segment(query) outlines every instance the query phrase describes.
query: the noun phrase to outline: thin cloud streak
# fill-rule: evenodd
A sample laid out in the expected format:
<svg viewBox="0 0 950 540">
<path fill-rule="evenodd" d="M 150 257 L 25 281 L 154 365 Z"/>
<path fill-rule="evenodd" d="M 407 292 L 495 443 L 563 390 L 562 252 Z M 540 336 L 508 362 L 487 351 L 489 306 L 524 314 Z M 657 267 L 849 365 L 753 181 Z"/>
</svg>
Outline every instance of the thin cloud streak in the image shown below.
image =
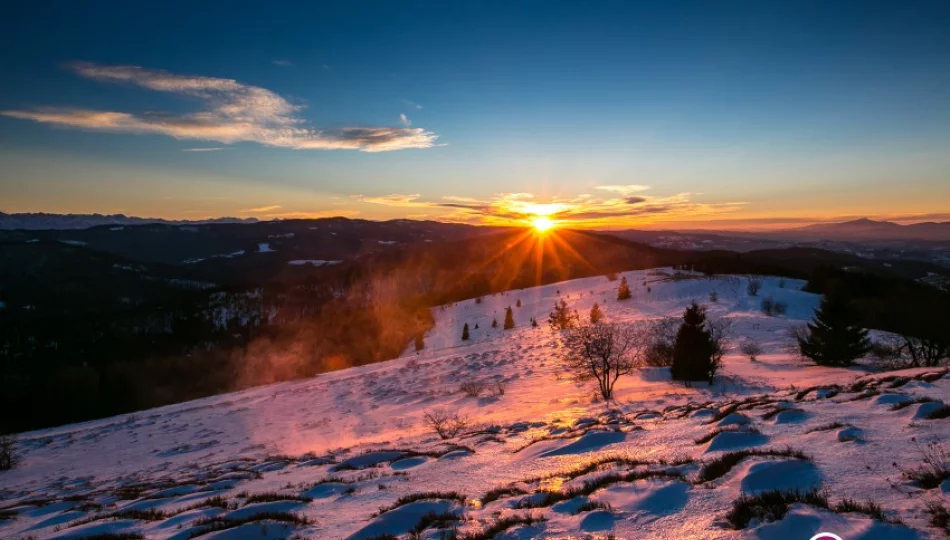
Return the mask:
<svg viewBox="0 0 950 540">
<path fill-rule="evenodd" d="M 133 66 L 102 66 L 81 61 L 67 67 L 82 77 L 105 83 L 124 84 L 152 90 L 197 98 L 205 102 L 206 108 L 199 112 L 180 115 L 148 112 L 141 114 L 73 108 L 46 108 L 0 111 L 0 115 L 63 127 L 103 132 L 165 135 L 178 139 L 205 140 L 223 143 L 252 142 L 273 147 L 331 150 L 344 149 L 374 152 L 433 147 L 438 136 L 421 128 L 399 127 L 348 127 L 326 130 L 311 128 L 298 114 L 302 107 L 291 103 L 279 95 L 267 89 L 243 84 L 231 79 L 181 75 Z"/>
<path fill-rule="evenodd" d="M 269 205 L 271 206 L 266 206 L 242 210 L 242 212 L 247 213 L 259 213 L 270 212 L 283 208 L 279 205 Z"/>
<path fill-rule="evenodd" d="M 631 197 L 623 196 L 606 198 L 583 194 L 567 199 L 557 198 L 542 202 L 529 193 L 501 193 L 488 200 L 452 196 L 448 196 L 436 201 L 424 201 L 419 194 L 395 194 L 380 196 L 355 196 L 362 202 L 397 207 L 429 208 L 448 212 L 434 217 L 444 221 L 497 225 L 520 225 L 537 216 L 545 216 L 568 227 L 589 228 L 629 227 L 657 221 L 726 214 L 739 211 L 746 205 L 742 202 L 704 203 L 692 201 L 688 192 L 665 197 L 642 195 Z M 621 186 L 625 189 L 606 189 L 618 195 L 632 191 L 643 191 L 646 186 Z"/>
</svg>

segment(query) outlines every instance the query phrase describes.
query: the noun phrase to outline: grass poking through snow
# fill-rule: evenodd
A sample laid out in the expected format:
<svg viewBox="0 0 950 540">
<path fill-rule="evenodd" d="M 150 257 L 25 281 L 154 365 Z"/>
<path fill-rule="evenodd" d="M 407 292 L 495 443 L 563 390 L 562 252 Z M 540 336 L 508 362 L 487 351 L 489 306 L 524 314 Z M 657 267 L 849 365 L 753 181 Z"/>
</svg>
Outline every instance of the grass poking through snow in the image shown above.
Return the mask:
<svg viewBox="0 0 950 540">
<path fill-rule="evenodd" d="M 706 463 L 699 472 L 695 483 L 703 483 L 718 479 L 729 473 L 739 462 L 748 457 L 787 457 L 797 459 L 811 461 L 810 457 L 799 450 L 795 450 L 790 448 L 784 449 L 753 449 L 730 452 L 722 455 L 711 461 Z"/>
</svg>

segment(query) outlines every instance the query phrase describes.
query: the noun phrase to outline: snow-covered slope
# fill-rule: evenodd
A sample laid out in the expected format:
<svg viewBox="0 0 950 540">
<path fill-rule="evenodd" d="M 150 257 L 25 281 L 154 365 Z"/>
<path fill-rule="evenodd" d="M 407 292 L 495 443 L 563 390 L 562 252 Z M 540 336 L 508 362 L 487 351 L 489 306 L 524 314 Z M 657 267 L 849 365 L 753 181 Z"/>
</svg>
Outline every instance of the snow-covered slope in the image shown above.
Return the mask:
<svg viewBox="0 0 950 540">
<path fill-rule="evenodd" d="M 498 527 L 498 538 L 701 538 L 806 539 L 823 529 L 847 538 L 918 538 L 937 534 L 929 527 L 925 501 L 943 498 L 942 489 L 923 490 L 904 479 L 891 463 L 916 468 L 924 457 L 912 438 L 922 443 L 947 435 L 946 420 L 924 418 L 941 404 L 910 402 L 916 398 L 947 399 L 950 380 L 937 368 L 873 375 L 862 370 L 813 367 L 784 353 L 788 328 L 809 319 L 820 298 L 801 291 L 802 282 L 765 277 L 758 298 L 746 295 L 746 279 L 673 279 L 669 271 L 626 272 L 634 298 L 616 301 L 617 282 L 598 277 L 505 293 L 434 309 L 436 324 L 418 355 L 411 346 L 400 359 L 103 420 L 23 434 L 18 445 L 25 458 L 20 467 L 0 474 L 0 538 L 79 538 L 100 533 L 142 535 L 147 538 L 369 538 L 385 534 L 404 535 L 441 515 L 443 525 L 453 515 L 461 538 Z M 708 304 L 710 316 L 732 318 L 735 337 L 756 339 L 766 351 L 756 362 L 731 352 L 714 387 L 672 384 L 666 368 L 646 368 L 619 381 L 614 405 L 605 405 L 561 370 L 558 339 L 545 320 L 558 297 L 585 316 L 595 301 L 614 323 L 679 315 L 692 299 Z M 770 489 L 805 489 L 824 488 L 832 507 L 845 498 L 876 500 L 889 520 L 901 518 L 908 526 L 885 523 L 862 513 L 793 503 L 784 519 L 734 529 L 725 518 L 737 498 Z M 425 411 L 456 410 L 473 422 L 461 435 L 442 442 L 422 422 Z M 724 468 L 707 467 L 723 453 L 745 449 L 764 451 Z M 765 296 L 789 303 L 785 317 L 767 317 L 757 309 Z M 480 397 L 468 397 L 458 386 L 473 380 L 492 384 Z M 501 330 L 507 306 L 514 308 L 515 330 Z M 440 538 L 437 519 L 420 537 Z M 472 340 L 461 342 L 462 325 L 468 323 Z"/>
</svg>

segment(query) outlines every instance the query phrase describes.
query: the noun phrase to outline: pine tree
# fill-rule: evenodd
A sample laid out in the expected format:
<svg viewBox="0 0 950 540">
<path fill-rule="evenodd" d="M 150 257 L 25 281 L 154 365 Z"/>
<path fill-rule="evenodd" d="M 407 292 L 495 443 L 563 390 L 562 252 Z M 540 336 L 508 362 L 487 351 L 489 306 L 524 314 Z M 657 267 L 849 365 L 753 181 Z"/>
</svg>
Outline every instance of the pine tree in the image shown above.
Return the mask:
<svg viewBox="0 0 950 540">
<path fill-rule="evenodd" d="M 469 326 L 466 322 L 463 327 L 463 329 L 461 339 L 464 341 L 471 339 L 470 338 Z"/>
<path fill-rule="evenodd" d="M 801 354 L 811 359 L 818 365 L 848 366 L 871 350 L 871 345 L 867 330 L 859 326 L 857 315 L 850 308 L 848 299 L 840 293 L 831 293 L 824 298 L 812 322 L 808 324 L 808 334 L 798 338 L 798 343 Z"/>
<path fill-rule="evenodd" d="M 493 319 L 492 324 L 492 328 L 497 328 L 498 326 L 497 319 Z"/>
<path fill-rule="evenodd" d="M 536 318 L 532 317 L 531 320 L 531 326 L 537 328 L 538 326 L 538 324 Z"/>
<path fill-rule="evenodd" d="M 516 303 L 516 307 L 520 308 L 521 306 L 522 308 L 522 303 L 520 299 L 518 299 Z"/>
<path fill-rule="evenodd" d="M 716 347 L 712 335 L 706 327 L 706 309 L 693 302 L 684 312 L 683 322 L 677 333 L 673 353 L 673 363 L 671 367 L 671 374 L 673 379 L 687 381 L 707 381 L 712 382 L 718 363 L 714 358 Z"/>
<path fill-rule="evenodd" d="M 515 327 L 515 323 L 513 317 L 513 312 L 511 306 L 507 306 L 504 323 L 504 329 L 507 330 L 513 329 Z"/>
<path fill-rule="evenodd" d="M 603 314 L 598 304 L 596 302 L 592 307 L 590 313 L 590 320 L 592 324 L 596 324 L 600 323 L 603 319 Z"/>
<path fill-rule="evenodd" d="M 625 300 L 631 298 L 631 294 L 627 280 L 625 276 L 622 277 L 618 288 L 617 299 L 620 300 Z"/>
<path fill-rule="evenodd" d="M 425 348 L 424 340 L 424 336 L 420 333 L 415 336 L 415 348 L 416 352 L 418 352 Z"/>
<path fill-rule="evenodd" d="M 549 315 L 548 323 L 555 329 L 560 330 L 577 327 L 577 313 L 571 312 L 565 300 L 561 299 L 555 303 L 554 310 Z"/>
</svg>

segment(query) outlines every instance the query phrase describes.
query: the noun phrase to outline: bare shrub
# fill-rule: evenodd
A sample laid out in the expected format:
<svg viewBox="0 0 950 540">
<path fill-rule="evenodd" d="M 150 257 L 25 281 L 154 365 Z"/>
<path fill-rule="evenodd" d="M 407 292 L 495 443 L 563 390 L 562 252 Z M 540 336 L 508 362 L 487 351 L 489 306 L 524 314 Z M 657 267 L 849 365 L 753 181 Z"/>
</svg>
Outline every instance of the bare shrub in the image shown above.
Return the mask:
<svg viewBox="0 0 950 540">
<path fill-rule="evenodd" d="M 730 319 L 720 318 L 718 319 L 708 319 L 706 323 L 706 327 L 710 334 L 714 346 L 713 361 L 716 367 L 721 366 L 722 357 L 732 348 L 732 322 Z"/>
<path fill-rule="evenodd" d="M 18 462 L 18 456 L 15 450 L 15 446 L 16 440 L 14 435 L 0 435 L 0 471 L 12 469 Z"/>
<path fill-rule="evenodd" d="M 423 421 L 443 440 L 450 439 L 456 436 L 469 426 L 470 420 L 456 411 L 450 411 L 446 409 L 436 409 L 432 411 L 424 411 Z"/>
<path fill-rule="evenodd" d="M 752 361 L 756 361 L 758 356 L 762 354 L 762 348 L 757 342 L 750 340 L 744 340 L 740 345 L 739 349 L 742 354 L 748 357 Z"/>
<path fill-rule="evenodd" d="M 778 301 L 771 297 L 765 297 L 761 303 L 761 309 L 763 313 L 771 317 L 787 314 L 788 302 Z"/>
<path fill-rule="evenodd" d="M 902 343 L 900 346 L 901 353 L 906 352 L 909 358 L 909 367 L 933 367 L 941 364 L 950 359 L 950 338 L 946 334 L 938 336 L 933 336 L 925 338 L 917 337 L 905 334 L 900 337 Z"/>
<path fill-rule="evenodd" d="M 900 337 L 894 336 L 888 336 L 877 339 L 873 342 L 871 347 L 870 354 L 878 363 L 887 368 L 894 369 L 901 369 L 907 367 L 915 367 L 912 359 L 905 358 L 902 347 L 903 343 Z"/>
<path fill-rule="evenodd" d="M 460 384 L 459 390 L 469 397 L 478 397 L 487 388 L 487 382 L 474 380 L 472 381 L 466 381 Z"/>
<path fill-rule="evenodd" d="M 499 397 L 505 394 L 506 386 L 504 382 L 499 380 L 494 382 L 491 386 L 490 390 L 493 397 Z"/>
<path fill-rule="evenodd" d="M 580 381 L 594 380 L 602 397 L 606 400 L 611 400 L 614 385 L 620 376 L 628 374 L 642 362 L 650 343 L 650 327 L 646 324 L 622 325 L 604 323 L 596 325 L 584 326 L 568 330 L 565 334 L 564 343 L 568 354 L 565 360 L 566 367 Z"/>
<path fill-rule="evenodd" d="M 643 360 L 644 365 L 654 367 L 668 367 L 672 365 L 673 359 L 674 347 L 677 333 L 681 324 L 681 319 L 674 317 L 667 317 L 651 323 L 650 334 L 650 343 Z"/>
<path fill-rule="evenodd" d="M 904 469 L 894 462 L 894 466 L 900 470 L 905 478 L 913 482 L 925 490 L 936 488 L 946 480 L 950 478 L 950 454 L 944 446 L 936 441 L 932 441 L 923 447 L 917 442 L 916 438 L 911 438 L 924 461 L 917 469 Z"/>
<path fill-rule="evenodd" d="M 760 281 L 756 279 L 750 279 L 747 288 L 747 292 L 749 296 L 757 296 L 761 289 L 762 285 Z"/>
</svg>

